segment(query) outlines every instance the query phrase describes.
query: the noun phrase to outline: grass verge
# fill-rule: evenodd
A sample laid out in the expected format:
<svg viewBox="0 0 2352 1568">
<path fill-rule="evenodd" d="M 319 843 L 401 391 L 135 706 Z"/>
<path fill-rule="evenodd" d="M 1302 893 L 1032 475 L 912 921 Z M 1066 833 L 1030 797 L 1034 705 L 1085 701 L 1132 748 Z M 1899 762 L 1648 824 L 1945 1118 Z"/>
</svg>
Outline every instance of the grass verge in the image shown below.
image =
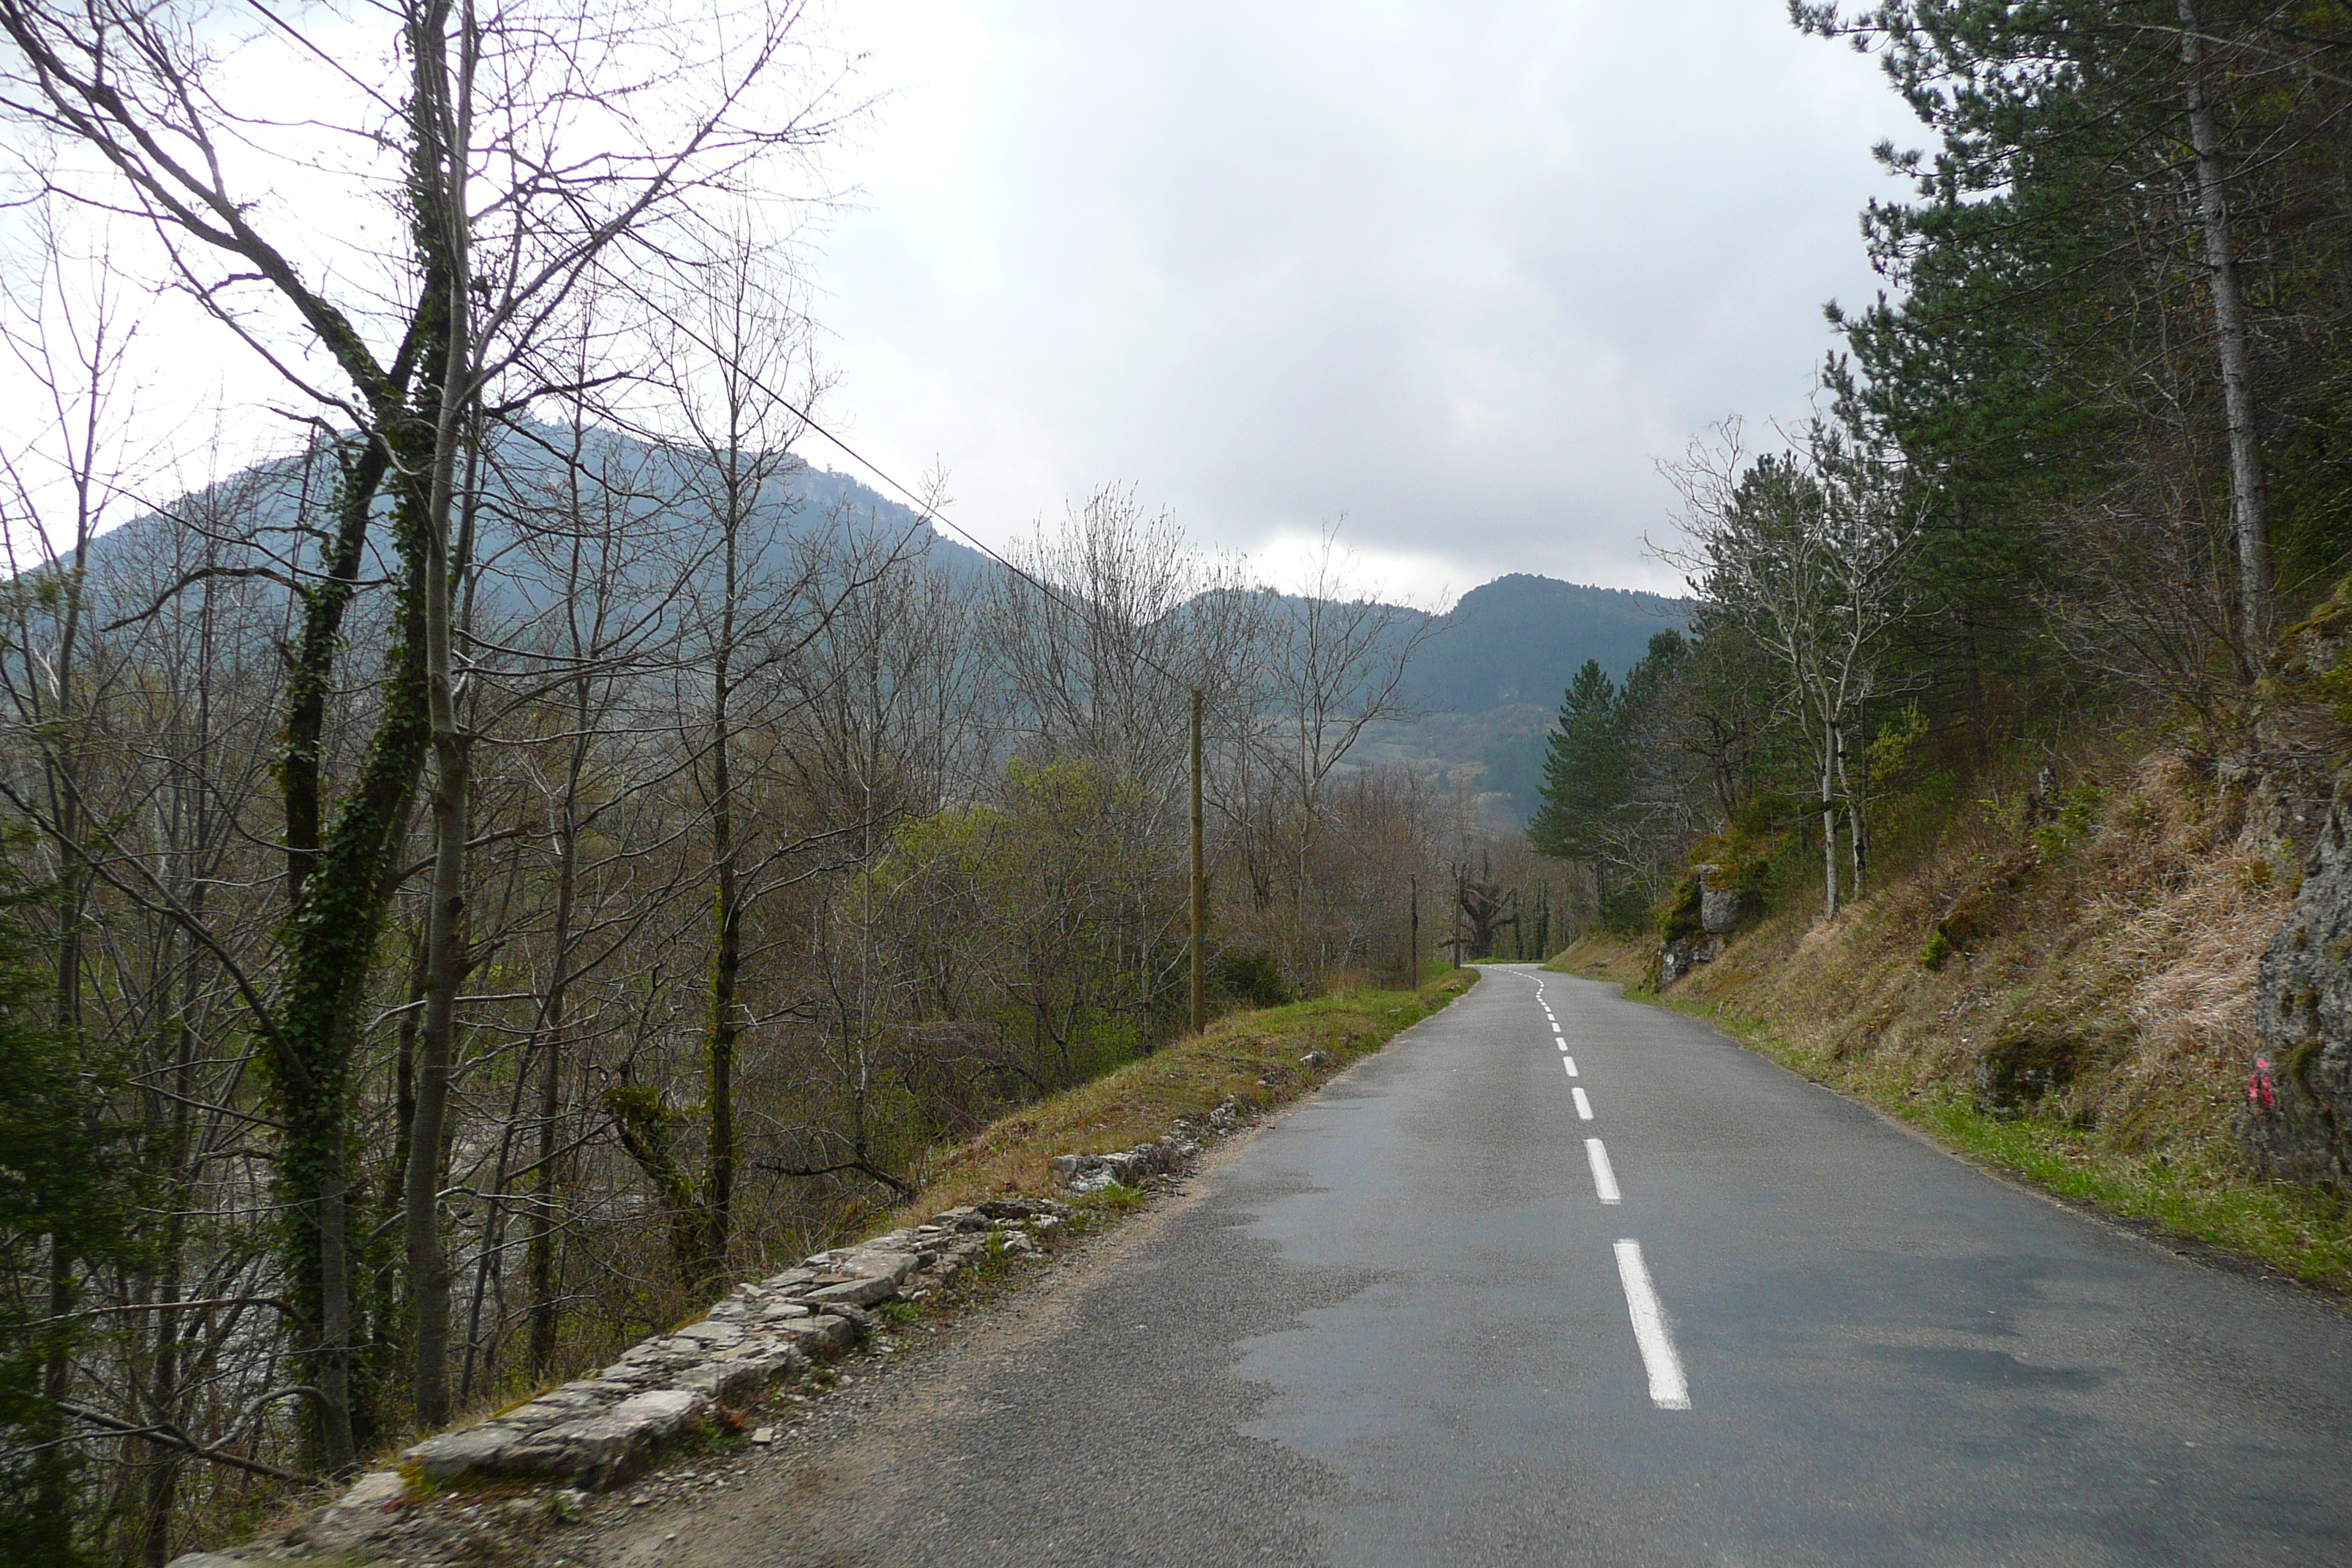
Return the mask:
<svg viewBox="0 0 2352 1568">
<path fill-rule="evenodd" d="M 947 1207 L 1004 1193 L 1050 1195 L 1055 1191 L 1050 1162 L 1057 1154 L 1109 1152 L 1160 1138 L 1178 1118 L 1200 1115 L 1232 1099 L 1245 1111 L 1262 1111 L 1298 1098 L 1384 1044 L 1399 1031 L 1444 1007 L 1475 984 L 1475 971 L 1457 968 L 1418 991 L 1364 989 L 1219 1019 L 1200 1036 L 1179 1041 L 1104 1076 L 1010 1114 L 942 1156 L 926 1173 L 919 1195 L 898 1213 L 897 1224 L 914 1223 Z M 1323 1061 L 1307 1066 L 1301 1058 L 1320 1051 Z"/>
<path fill-rule="evenodd" d="M 1231 1014 L 1202 1034 L 1003 1117 L 965 1143 L 940 1152 L 923 1173 L 919 1194 L 890 1223 L 913 1224 L 943 1208 L 1009 1193 L 1045 1197 L 1056 1192 L 1050 1162 L 1058 1153 L 1114 1152 L 1163 1137 L 1177 1119 L 1199 1116 L 1231 1100 L 1247 1113 L 1264 1112 L 1306 1095 L 1409 1026 L 1458 999 L 1478 980 L 1476 971 L 1461 967 L 1438 977 L 1419 991 L 1361 989 L 1280 1007 Z M 931 1335 L 966 1313 L 1002 1300 L 1056 1254 L 1109 1228 L 1150 1202 L 1147 1194 L 1116 1184 L 1074 1200 L 1070 1220 L 1037 1237 L 1039 1251 L 1019 1257 L 997 1244 L 919 1300 L 890 1302 L 877 1308 L 884 1342 L 898 1335 Z M 796 1389 L 772 1388 L 662 1456 L 654 1470 L 629 1488 L 633 1497 L 659 1487 L 665 1471 L 689 1458 L 713 1459 L 750 1451 L 755 1413 L 765 1411 L 772 1421 L 795 1421 L 823 1397 L 871 1373 L 878 1358 L 870 1349 L 850 1363 L 818 1366 Z M 341 1492 L 339 1483 L 270 1492 L 203 1534 L 211 1541 L 242 1541 L 290 1529 Z M 421 1503 L 440 1497 L 467 1506 L 538 1491 L 536 1482 L 423 1483 L 415 1493 Z M 510 1409 L 554 1385 L 550 1384 L 504 1395 L 497 1405 Z M 516 1524 L 509 1533 L 519 1551 L 540 1539 L 539 1527 Z M 843 1238 L 871 1235 L 887 1226 L 870 1224 L 851 1227 Z M 376 1465 L 390 1465 L 407 1437 L 377 1455 Z"/>
<path fill-rule="evenodd" d="M 1644 984 L 1645 948 L 1629 939 L 1596 933 L 1550 961 L 1549 969 L 1624 984 L 1628 997 L 1708 1021 L 1740 1044 L 1800 1075 L 1904 1121 L 1948 1149 L 1985 1166 L 2017 1176 L 2062 1199 L 2147 1231 L 2216 1262 L 2295 1280 L 2339 1298 L 2352 1299 L 2352 1214 L 2344 1201 L 2315 1189 L 2254 1179 L 2222 1147 L 2193 1144 L 2142 1158 L 2106 1149 L 2059 1117 L 1993 1113 L 1949 1084 L 1922 1085 L 1898 1066 L 1809 1047 L 1763 1020 L 1735 1011 L 1723 1003 L 1654 992 Z"/>
</svg>

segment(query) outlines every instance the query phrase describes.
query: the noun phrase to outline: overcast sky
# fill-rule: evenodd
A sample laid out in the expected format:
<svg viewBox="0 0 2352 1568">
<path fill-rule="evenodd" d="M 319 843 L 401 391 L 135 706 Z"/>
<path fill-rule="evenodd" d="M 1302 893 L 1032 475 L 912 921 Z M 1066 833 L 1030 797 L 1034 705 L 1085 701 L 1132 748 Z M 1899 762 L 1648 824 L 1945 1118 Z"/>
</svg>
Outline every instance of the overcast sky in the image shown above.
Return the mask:
<svg viewBox="0 0 2352 1568">
<path fill-rule="evenodd" d="M 1873 294 L 1855 214 L 1888 184 L 1868 154 L 1881 136 L 1914 144 L 1919 132 L 1868 59 L 1792 31 L 1780 0 L 1694 0 L 1669 9 L 1608 0 L 1200 0 L 1189 5 L 864 0 L 841 5 L 831 24 L 885 100 L 834 169 L 862 190 L 820 246 L 818 310 L 840 379 L 830 407 L 867 453 L 905 479 L 943 461 L 960 523 L 999 544 L 1102 481 L 1129 481 L 1203 539 L 1291 559 L 1330 521 L 1391 593 L 1424 602 L 1516 570 L 1626 587 L 1678 585 L 1642 544 L 1664 527 L 1671 498 L 1651 466 L 1715 418 L 1798 414 L 1830 340 L 1819 307 Z"/>
<path fill-rule="evenodd" d="M 836 381 L 824 412 L 851 441 L 906 482 L 943 463 L 958 524 L 1001 549 L 1102 483 L 1128 483 L 1202 541 L 1253 552 L 1282 582 L 1331 522 L 1385 595 L 1430 605 L 1511 570 L 1620 586 L 1680 587 L 1643 542 L 1667 529 L 1672 498 L 1652 465 L 1729 413 L 1761 422 L 1801 415 L 1830 338 L 1820 306 L 1874 294 L 1855 222 L 1866 200 L 1896 188 L 1873 164 L 1871 144 L 1922 137 L 1871 61 L 1790 29 L 1780 0 L 1690 0 L 1673 9 L 1606 0 L 1201 0 L 1181 7 L 1087 0 L 812 0 L 823 41 L 862 56 L 847 90 L 877 103 L 830 156 L 828 178 L 855 194 L 813 238 L 814 308 Z M 299 437 L 274 374 L 173 294 L 131 283 L 147 360 L 134 428 L 219 421 L 226 458 L 205 458 L 205 428 L 156 435 L 184 484 Z M 342 279 L 368 263 L 373 187 L 322 184 L 299 140 L 263 172 L 287 233 L 321 236 L 313 265 Z M 38 423 L 36 385 L 0 377 L 0 418 Z M 245 78 L 297 65 L 264 49 L 234 58 Z M 386 66 L 382 39 L 362 26 L 352 57 Z M 1 250 L 24 253 L 21 216 L 0 214 Z M 312 92 L 347 94 L 342 78 L 313 71 Z M 816 461 L 859 471 L 812 443 Z"/>
</svg>

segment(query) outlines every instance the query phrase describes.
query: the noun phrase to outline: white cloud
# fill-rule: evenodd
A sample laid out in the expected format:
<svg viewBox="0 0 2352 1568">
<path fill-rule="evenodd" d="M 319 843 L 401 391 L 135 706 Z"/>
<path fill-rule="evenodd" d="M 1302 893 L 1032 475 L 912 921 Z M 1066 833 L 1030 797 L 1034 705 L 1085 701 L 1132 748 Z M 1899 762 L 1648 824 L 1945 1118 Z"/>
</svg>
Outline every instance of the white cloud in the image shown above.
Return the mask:
<svg viewBox="0 0 2352 1568">
<path fill-rule="evenodd" d="M 1344 511 L 1353 549 L 1412 580 L 1389 586 L 1422 598 L 1515 569 L 1631 585 L 1672 585 L 1639 542 L 1662 527 L 1669 497 L 1649 465 L 1717 416 L 1797 412 L 1829 339 L 1817 307 L 1870 292 L 1853 215 L 1885 184 L 1866 149 L 1907 122 L 1869 61 L 1793 32 L 1772 0 L 1707 0 L 1668 13 L 1589 0 L 1122 6 L 868 0 L 835 24 L 891 99 L 841 167 L 866 193 L 823 245 L 821 310 L 843 377 L 832 407 L 874 457 L 904 474 L 946 461 L 966 528 L 1000 542 L 1102 480 L 1127 479 L 1216 543 L 1255 549 L 1305 538 Z"/>
<path fill-rule="evenodd" d="M 1909 122 L 1869 61 L 1791 31 L 1777 0 L 1698 0 L 1668 13 L 1612 0 L 1204 0 L 1179 8 L 1044 0 L 845 0 L 824 22 L 835 43 L 867 53 L 858 80 L 884 100 L 832 164 L 863 193 L 819 242 L 815 306 L 840 377 L 828 413 L 852 441 L 907 481 L 944 461 L 962 527 L 1001 546 L 1102 482 L 1129 481 L 1211 543 L 1264 552 L 1277 575 L 1331 520 L 1389 594 L 1423 604 L 1514 569 L 1622 585 L 1674 586 L 1640 542 L 1664 526 L 1669 497 L 1650 462 L 1733 410 L 1762 420 L 1800 412 L 1828 337 L 1818 305 L 1871 292 L 1853 215 L 1884 181 L 1866 149 Z M 193 409 L 184 429 L 152 432 L 191 483 L 297 437 L 284 387 L 262 363 L 169 292 L 142 301 L 142 418 Z M 345 166 L 360 153 L 261 128 L 245 159 L 275 221 L 294 216 L 304 264 L 351 293 L 399 295 L 370 242 L 388 216 L 309 160 Z M 235 88 L 284 79 L 268 100 L 289 119 L 350 117 L 341 79 L 263 44 L 229 68 Z M 26 385 L 0 386 L 0 409 L 19 428 L 40 413 Z M 352 30 L 347 58 L 376 47 Z"/>
</svg>

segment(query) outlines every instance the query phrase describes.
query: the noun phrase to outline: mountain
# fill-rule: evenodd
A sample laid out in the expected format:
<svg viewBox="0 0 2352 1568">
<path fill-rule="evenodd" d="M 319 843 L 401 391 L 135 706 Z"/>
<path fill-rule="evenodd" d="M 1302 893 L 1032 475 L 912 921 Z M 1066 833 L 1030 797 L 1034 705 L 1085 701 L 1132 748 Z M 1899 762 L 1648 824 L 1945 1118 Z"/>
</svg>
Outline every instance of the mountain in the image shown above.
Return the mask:
<svg viewBox="0 0 2352 1568">
<path fill-rule="evenodd" d="M 1687 628 L 1693 603 L 1648 593 L 1581 585 L 1530 574 L 1513 573 L 1466 593 L 1417 653 L 1402 688 L 1419 716 L 1375 727 L 1361 744 L 1360 760 L 1369 763 L 1477 768 L 1475 788 L 1487 796 L 1488 815 L 1499 825 L 1520 825 L 1535 808 L 1549 728 L 1568 682 L 1586 659 L 1594 659 L 1621 679 L 1660 630 Z"/>
<path fill-rule="evenodd" d="M 562 497 L 569 461 L 580 470 L 586 506 L 646 517 L 690 489 L 693 458 L 659 448 L 626 433 L 591 426 L 571 454 L 567 431 L 525 422 L 500 434 L 484 475 L 476 556 L 486 566 L 480 602 L 494 611 L 541 607 L 551 587 L 534 570 L 512 520 Z M 234 572 L 281 564 L 290 541 L 319 526 L 330 470 L 296 456 L 261 462 L 159 510 L 134 517 L 90 542 L 91 603 L 101 616 L 118 609 L 105 599 L 122 570 L 142 560 L 174 561 L 200 532 L 219 541 L 222 563 Z M 771 476 L 750 503 L 761 515 L 751 571 L 787 574 L 799 569 L 792 557 L 794 536 L 837 528 L 846 534 L 905 545 L 955 578 L 968 580 L 1000 569 L 983 553 L 937 531 L 910 507 L 879 494 L 848 475 L 810 466 Z M 370 562 L 362 575 L 381 579 L 393 574 L 382 529 L 369 542 Z M 649 562 L 661 552 L 691 552 L 696 541 L 673 526 L 673 537 L 647 547 Z"/>
<path fill-rule="evenodd" d="M 1639 658 L 1656 631 L 1687 626 L 1690 603 L 1641 592 L 1580 585 L 1536 575 L 1513 573 L 1468 592 L 1417 655 L 1406 680 L 1406 694 L 1418 708 L 1474 714 L 1528 703 L 1553 710 L 1574 671 L 1588 659 L 1598 659 L 1614 676 L 1622 676 Z"/>
<path fill-rule="evenodd" d="M 1546 731 L 1573 670 L 1591 658 L 1621 678 L 1658 630 L 1686 626 L 1691 604 L 1652 594 L 1581 585 L 1515 573 L 1467 592 L 1417 652 L 1403 681 L 1403 695 L 1418 717 L 1375 726 L 1353 760 L 1458 769 L 1470 763 L 1497 820 L 1520 820 L 1534 807 Z M 258 465 L 173 507 L 172 520 L 151 513 L 93 541 L 91 602 L 103 620 L 145 596 L 134 587 L 122 605 L 105 602 L 129 586 L 115 568 L 142 556 L 168 563 L 189 549 L 189 521 L 218 530 L 225 563 L 238 569 L 275 562 L 318 492 L 297 458 Z M 766 543 L 772 570 L 787 570 L 788 536 L 800 529 L 833 525 L 928 547 L 930 562 L 961 580 L 982 580 L 1003 569 L 982 552 L 936 532 L 911 510 L 845 474 L 812 467 L 779 478 L 762 501 L 791 521 Z M 532 427 L 501 443 L 484 513 L 483 560 L 507 557 L 516 542 L 504 519 L 559 487 L 562 431 Z M 622 481 L 623 507 L 642 508 L 681 482 L 671 458 L 623 433 L 591 430 L 581 465 L 591 474 Z M 530 606 L 547 591 L 528 574 L 494 571 L 483 590 L 487 604 Z M 1428 621 L 1412 612 L 1400 634 Z M 377 560 L 369 574 L 388 574 L 391 563 Z M 1283 598 L 1281 606 L 1298 614 L 1304 603 Z"/>
</svg>

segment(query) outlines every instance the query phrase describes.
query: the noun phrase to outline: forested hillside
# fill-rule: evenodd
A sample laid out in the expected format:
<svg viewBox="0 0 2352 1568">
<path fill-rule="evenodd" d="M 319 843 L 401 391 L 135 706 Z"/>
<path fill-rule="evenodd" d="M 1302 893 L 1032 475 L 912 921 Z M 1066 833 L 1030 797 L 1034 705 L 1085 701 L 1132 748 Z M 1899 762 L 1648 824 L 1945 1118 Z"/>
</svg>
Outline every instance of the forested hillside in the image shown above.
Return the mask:
<svg viewBox="0 0 2352 1568">
<path fill-rule="evenodd" d="M 1329 554 L 1302 596 L 1285 599 L 1118 487 L 1096 490 L 1000 562 L 937 537 L 942 480 L 905 506 L 807 466 L 825 389 L 792 233 L 846 109 L 794 5 L 730 12 L 421 6 L 359 16 L 342 55 L 270 31 L 223 54 L 172 8 L 57 6 L 0 3 L 1 119 L 47 162 L 18 215 L 36 241 L 0 301 L 0 337 L 48 413 L 0 453 L 9 563 L 0 620 L 0 1553 L 20 1561 L 160 1563 L 461 1414 L 576 1373 L 912 1194 L 937 1157 L 1001 1112 L 1149 1054 L 1190 1028 L 1188 727 L 1202 713 L 1206 1009 L 1269 1005 L 1417 970 L 1447 937 L 1459 888 L 1476 937 L 1537 941 L 1577 878 L 1522 856 L 1496 880 L 1474 796 L 1433 769 L 1372 766 L 1352 754 L 1367 727 L 1404 711 L 1403 676 L 1431 622 L 1370 598 Z M 267 399 L 214 421 L 210 461 L 159 450 L 130 340 L 173 289 L 209 353 L 247 354 L 277 378 Z M 305 121 L 299 200 L 219 148 L 273 115 L 297 76 L 349 122 Z"/>
<path fill-rule="evenodd" d="M 1487 796 L 1486 816 L 1499 830 L 1517 831 L 1537 806 L 1547 726 L 1559 694 L 1580 666 L 1591 660 L 1615 675 L 1629 670 L 1658 631 L 1685 626 L 1691 603 L 1640 592 L 1585 586 L 1514 573 L 1467 592 L 1434 627 L 1408 667 L 1401 689 L 1409 715 L 1374 726 L 1367 734 L 1367 755 L 1388 763 L 1454 768 L 1476 763 L 1475 790 Z"/>
<path fill-rule="evenodd" d="M 1690 610 L 1687 602 L 1634 591 L 1584 586 L 1523 574 L 1511 574 L 1465 593 L 1412 664 L 1402 689 L 1416 707 L 1476 713 L 1514 705 L 1550 706 L 1574 670 L 1588 658 L 1616 673 L 1633 666 L 1655 631 L 1681 624 Z"/>
<path fill-rule="evenodd" d="M 2338 5 L 1892 3 L 1864 11 L 1798 4 L 1799 27 L 1873 54 L 1920 121 L 1922 146 L 1879 150 L 1912 194 L 1865 212 L 1863 235 L 1885 291 L 1829 310 L 1842 346 L 1823 365 L 1812 418 L 1792 429 L 1722 424 L 1666 467 L 1684 502 L 1674 561 L 1700 597 L 1686 637 L 1662 637 L 1624 680 L 1592 664 L 1572 683 L 1552 733 L 1538 844 L 1597 869 L 1612 922 L 1648 943 L 1651 979 L 1742 1016 L 1821 1072 L 1895 1099 L 2009 1119 L 2120 1192 L 2144 1177 L 2213 1211 L 2259 1200 L 2267 1178 L 2339 1182 L 2346 1040 L 2300 946 L 2342 925 L 2329 804 L 2347 753 L 2344 580 L 2352 531 L 2352 12 Z M 2251 1243 L 2244 1226 L 2226 1239 L 2279 1258 L 2307 1212 Z"/>
</svg>

